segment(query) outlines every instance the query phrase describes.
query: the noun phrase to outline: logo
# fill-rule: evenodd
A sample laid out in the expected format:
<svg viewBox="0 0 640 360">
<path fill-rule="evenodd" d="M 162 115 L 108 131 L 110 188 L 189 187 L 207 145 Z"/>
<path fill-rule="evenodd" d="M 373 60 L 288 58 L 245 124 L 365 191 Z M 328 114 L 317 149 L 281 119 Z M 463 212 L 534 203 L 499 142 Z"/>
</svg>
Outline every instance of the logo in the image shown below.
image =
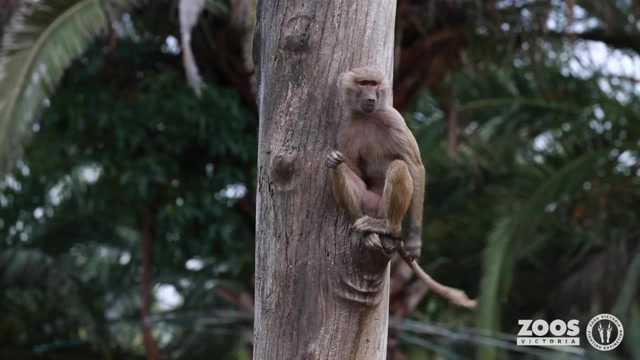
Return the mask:
<svg viewBox="0 0 640 360">
<path fill-rule="evenodd" d="M 622 323 L 618 318 L 610 314 L 605 313 L 594 316 L 589 322 L 586 329 L 586 337 L 591 346 L 600 351 L 610 351 L 616 348 L 622 342 L 624 335 L 624 331 Z"/>
<path fill-rule="evenodd" d="M 545 320 L 539 319 L 534 320 L 530 319 L 522 319 L 517 321 L 521 328 L 517 336 L 517 346 L 580 346 L 579 332 L 580 334 L 579 321 L 575 319 L 570 320 L 566 322 L 557 318 L 549 323 Z"/>
</svg>

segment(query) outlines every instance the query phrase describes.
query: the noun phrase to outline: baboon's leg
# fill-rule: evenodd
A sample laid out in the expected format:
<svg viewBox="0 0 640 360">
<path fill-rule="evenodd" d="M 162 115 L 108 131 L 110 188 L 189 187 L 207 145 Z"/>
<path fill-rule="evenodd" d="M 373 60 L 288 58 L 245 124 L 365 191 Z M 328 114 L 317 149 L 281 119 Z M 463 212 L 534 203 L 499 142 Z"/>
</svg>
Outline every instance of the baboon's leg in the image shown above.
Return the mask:
<svg viewBox="0 0 640 360">
<path fill-rule="evenodd" d="M 362 232 L 374 232 L 383 235 L 389 235 L 393 237 L 400 237 L 402 228 L 402 221 L 410 205 L 412 200 L 414 184 L 407 165 L 403 160 L 394 160 L 389 166 L 386 173 L 385 183 L 377 214 L 373 217 L 365 215 L 356 220 L 354 224 L 355 229 Z"/>
<path fill-rule="evenodd" d="M 339 205 L 349 213 L 353 220 L 360 218 L 365 214 L 364 204 L 363 203 L 365 198 L 369 199 L 371 194 L 367 191 L 365 182 L 345 163 L 341 163 L 330 171 L 330 175 L 334 194 Z"/>
<path fill-rule="evenodd" d="M 408 210 L 412 200 L 414 185 L 407 164 L 401 160 L 394 160 L 390 165 L 387 171 L 380 209 L 382 215 L 387 221 L 387 225 L 391 234 L 395 236 L 399 236 L 401 231 L 403 220 Z"/>
</svg>

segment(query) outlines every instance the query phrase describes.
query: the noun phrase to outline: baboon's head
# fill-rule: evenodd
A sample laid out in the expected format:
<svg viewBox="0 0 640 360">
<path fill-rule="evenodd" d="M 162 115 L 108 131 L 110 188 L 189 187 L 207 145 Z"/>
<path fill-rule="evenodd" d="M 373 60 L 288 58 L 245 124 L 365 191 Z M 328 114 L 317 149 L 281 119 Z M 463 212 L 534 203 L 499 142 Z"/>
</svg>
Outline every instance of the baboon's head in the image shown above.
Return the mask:
<svg viewBox="0 0 640 360">
<path fill-rule="evenodd" d="M 353 111 L 368 114 L 378 110 L 383 109 L 386 105 L 386 100 L 388 89 L 384 75 L 381 71 L 371 67 L 360 67 L 348 71 L 340 75 L 339 85 L 348 106 Z"/>
</svg>

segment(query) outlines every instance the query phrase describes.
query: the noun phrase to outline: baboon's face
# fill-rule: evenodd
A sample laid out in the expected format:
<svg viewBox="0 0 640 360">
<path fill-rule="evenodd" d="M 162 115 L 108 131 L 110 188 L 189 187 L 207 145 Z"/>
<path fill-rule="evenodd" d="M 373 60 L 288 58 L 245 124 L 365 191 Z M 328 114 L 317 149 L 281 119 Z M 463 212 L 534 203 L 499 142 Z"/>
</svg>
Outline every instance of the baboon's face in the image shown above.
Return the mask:
<svg viewBox="0 0 640 360">
<path fill-rule="evenodd" d="M 384 77 L 384 73 L 372 67 L 361 67 L 352 69 L 341 74 L 338 83 L 341 91 L 345 97 L 348 108 L 352 111 L 363 114 L 369 114 L 375 111 L 382 111 L 387 105 L 387 98 L 389 89 Z"/>
<path fill-rule="evenodd" d="M 368 79 L 360 79 L 356 81 L 356 103 L 359 108 L 359 110 L 365 113 L 370 113 L 374 111 L 380 107 L 380 95 L 381 89 L 379 81 Z"/>
</svg>

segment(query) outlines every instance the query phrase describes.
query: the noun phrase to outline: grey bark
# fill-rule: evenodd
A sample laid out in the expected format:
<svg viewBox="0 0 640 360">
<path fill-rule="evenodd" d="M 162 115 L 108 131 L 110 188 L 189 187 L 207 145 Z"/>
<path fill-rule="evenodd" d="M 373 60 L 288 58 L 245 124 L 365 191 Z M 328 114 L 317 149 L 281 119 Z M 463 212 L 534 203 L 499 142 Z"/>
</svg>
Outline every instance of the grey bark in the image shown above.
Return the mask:
<svg viewBox="0 0 640 360">
<path fill-rule="evenodd" d="M 269 359 L 384 359 L 386 355 L 389 279 L 388 257 L 378 250 L 365 247 L 362 236 L 351 232 L 349 219 L 343 211 L 337 209 L 329 184 L 325 156 L 335 145 L 338 126 L 345 119 L 336 83 L 339 74 L 353 67 L 371 65 L 385 71 L 391 81 L 396 0 L 332 0 L 314 1 L 290 0 L 286 1 L 259 1 L 254 54 L 258 68 L 258 106 L 260 115 L 256 244 L 254 358 L 258 360 Z"/>
</svg>

